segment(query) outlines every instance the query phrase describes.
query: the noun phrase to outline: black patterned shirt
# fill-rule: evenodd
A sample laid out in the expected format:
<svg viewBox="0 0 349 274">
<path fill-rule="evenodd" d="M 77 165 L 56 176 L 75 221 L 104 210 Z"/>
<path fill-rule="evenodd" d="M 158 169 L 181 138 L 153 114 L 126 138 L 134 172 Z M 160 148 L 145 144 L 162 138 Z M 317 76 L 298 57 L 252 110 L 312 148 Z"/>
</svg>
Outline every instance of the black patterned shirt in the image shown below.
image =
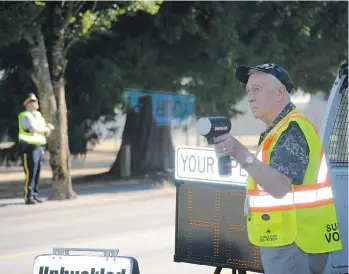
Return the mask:
<svg viewBox="0 0 349 274">
<path fill-rule="evenodd" d="M 285 175 L 293 179 L 293 184 L 297 185 L 301 185 L 305 175 L 309 160 L 309 147 L 306 139 L 302 131 L 296 122 L 290 122 L 288 128 L 282 133 L 273 150 L 270 156 L 270 165 Z M 260 135 L 259 146 L 265 137 L 275 126 L 279 122 L 296 107 L 293 103 L 289 103 L 281 112 L 273 122 L 269 128 Z"/>
</svg>

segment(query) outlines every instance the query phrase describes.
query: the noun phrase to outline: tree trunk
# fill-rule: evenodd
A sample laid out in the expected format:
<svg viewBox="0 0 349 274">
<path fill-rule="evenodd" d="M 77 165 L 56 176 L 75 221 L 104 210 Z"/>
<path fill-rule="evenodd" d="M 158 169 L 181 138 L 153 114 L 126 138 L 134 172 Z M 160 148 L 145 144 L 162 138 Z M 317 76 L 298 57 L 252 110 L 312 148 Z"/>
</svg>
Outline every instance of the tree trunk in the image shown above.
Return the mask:
<svg viewBox="0 0 349 274">
<path fill-rule="evenodd" d="M 171 130 L 169 126 L 158 126 L 152 114 L 152 100 L 150 96 L 139 97 L 139 109 L 138 113 L 132 111 L 127 114 L 126 120 L 123 133 L 121 147 L 127 144 L 131 144 L 131 175 L 137 175 L 148 174 L 156 172 L 163 172 L 173 168 L 174 164 L 174 152 L 171 135 Z M 121 160 L 123 156 L 122 153 L 124 150 L 120 149 L 110 171 L 113 175 L 120 176 Z"/>
<path fill-rule="evenodd" d="M 67 136 L 66 115 L 65 100 L 63 109 L 61 106 L 63 98 L 59 93 L 57 97 L 59 101 L 59 108 L 58 109 L 51 79 L 44 37 L 40 28 L 39 27 L 32 37 L 26 37 L 31 47 L 30 51 L 32 58 L 34 72 L 33 79 L 36 84 L 40 101 L 41 111 L 46 120 L 54 125 L 56 128 L 48 139 L 48 147 L 50 154 L 50 164 L 53 175 L 53 180 L 51 198 L 57 200 L 68 199 L 76 197 L 76 195 L 72 188 L 69 159 L 69 147 L 68 150 L 66 144 Z"/>
<path fill-rule="evenodd" d="M 65 19 L 62 15 L 62 10 L 60 6 L 60 2 L 58 2 L 53 6 L 52 25 L 51 56 L 51 79 L 54 93 L 57 99 L 58 115 L 58 128 L 57 132 L 59 136 L 60 144 L 59 150 L 60 152 L 59 161 L 60 175 L 54 180 L 51 194 L 53 199 L 58 199 L 58 200 L 75 198 L 76 194 L 72 187 L 72 181 L 70 172 L 71 170 L 71 158 L 69 146 L 68 129 L 67 108 L 65 94 L 65 81 L 64 76 L 66 69 L 67 61 L 64 54 L 65 48 L 65 25 L 61 24 Z"/>
</svg>

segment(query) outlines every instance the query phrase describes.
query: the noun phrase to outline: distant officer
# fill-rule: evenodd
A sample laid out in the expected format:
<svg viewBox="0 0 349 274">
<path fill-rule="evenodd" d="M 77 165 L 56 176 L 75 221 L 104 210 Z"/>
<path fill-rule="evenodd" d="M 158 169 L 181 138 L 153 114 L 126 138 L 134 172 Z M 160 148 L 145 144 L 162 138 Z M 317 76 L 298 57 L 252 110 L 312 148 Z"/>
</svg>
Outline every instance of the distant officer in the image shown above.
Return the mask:
<svg viewBox="0 0 349 274">
<path fill-rule="evenodd" d="M 38 198 L 38 188 L 40 177 L 41 163 L 44 158 L 44 147 L 46 144 L 46 137 L 48 137 L 54 129 L 53 125 L 46 122 L 38 110 L 39 108 L 38 100 L 34 94 L 30 93 L 26 98 L 23 103 L 26 109 L 18 115 L 19 129 L 19 133 L 18 137 L 21 150 L 22 160 L 25 174 L 24 197 L 26 204 L 35 204 L 43 201 Z"/>
</svg>

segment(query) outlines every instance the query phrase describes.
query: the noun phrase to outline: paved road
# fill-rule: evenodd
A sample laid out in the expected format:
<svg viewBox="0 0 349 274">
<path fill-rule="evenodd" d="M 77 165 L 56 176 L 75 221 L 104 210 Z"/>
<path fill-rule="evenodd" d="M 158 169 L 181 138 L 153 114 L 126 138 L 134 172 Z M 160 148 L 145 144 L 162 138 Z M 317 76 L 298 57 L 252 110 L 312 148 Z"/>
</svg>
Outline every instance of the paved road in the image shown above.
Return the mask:
<svg viewBox="0 0 349 274">
<path fill-rule="evenodd" d="M 77 200 L 60 202 L 52 201 L 33 206 L 15 205 L 0 207 L 0 273 L 32 274 L 33 261 L 36 255 L 51 252 L 52 247 L 120 248 L 120 255 L 132 255 L 138 259 L 142 274 L 182 274 L 186 273 L 201 274 L 212 274 L 214 269 L 210 267 L 185 264 L 173 262 L 174 246 L 174 224 L 175 202 L 174 190 L 171 188 L 158 190 L 145 190 L 133 192 L 101 194 L 81 196 Z"/>
</svg>

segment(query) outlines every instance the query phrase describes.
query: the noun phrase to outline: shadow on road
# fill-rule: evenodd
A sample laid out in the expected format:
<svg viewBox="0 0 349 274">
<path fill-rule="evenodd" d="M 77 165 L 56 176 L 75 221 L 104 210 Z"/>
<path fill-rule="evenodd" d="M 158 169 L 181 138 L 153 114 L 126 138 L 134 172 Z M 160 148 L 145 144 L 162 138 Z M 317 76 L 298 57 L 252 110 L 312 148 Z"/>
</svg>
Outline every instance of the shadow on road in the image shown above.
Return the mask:
<svg viewBox="0 0 349 274">
<path fill-rule="evenodd" d="M 83 184 L 79 182 L 73 185 L 73 187 L 78 196 L 94 195 L 132 192 L 159 189 L 165 186 L 173 185 L 172 182 L 162 182 L 146 179 L 133 179 L 135 180 L 130 180 L 98 183 L 94 182 L 93 184 Z M 0 207 L 23 204 L 24 206 L 23 191 L 18 191 L 15 193 L 8 193 L 8 195 L 11 195 L 10 198 L 0 198 Z M 51 189 L 51 185 L 46 185 L 44 189 L 40 193 L 40 197 L 44 200 L 49 199 Z M 5 195 L 2 190 L 0 194 Z"/>
</svg>

